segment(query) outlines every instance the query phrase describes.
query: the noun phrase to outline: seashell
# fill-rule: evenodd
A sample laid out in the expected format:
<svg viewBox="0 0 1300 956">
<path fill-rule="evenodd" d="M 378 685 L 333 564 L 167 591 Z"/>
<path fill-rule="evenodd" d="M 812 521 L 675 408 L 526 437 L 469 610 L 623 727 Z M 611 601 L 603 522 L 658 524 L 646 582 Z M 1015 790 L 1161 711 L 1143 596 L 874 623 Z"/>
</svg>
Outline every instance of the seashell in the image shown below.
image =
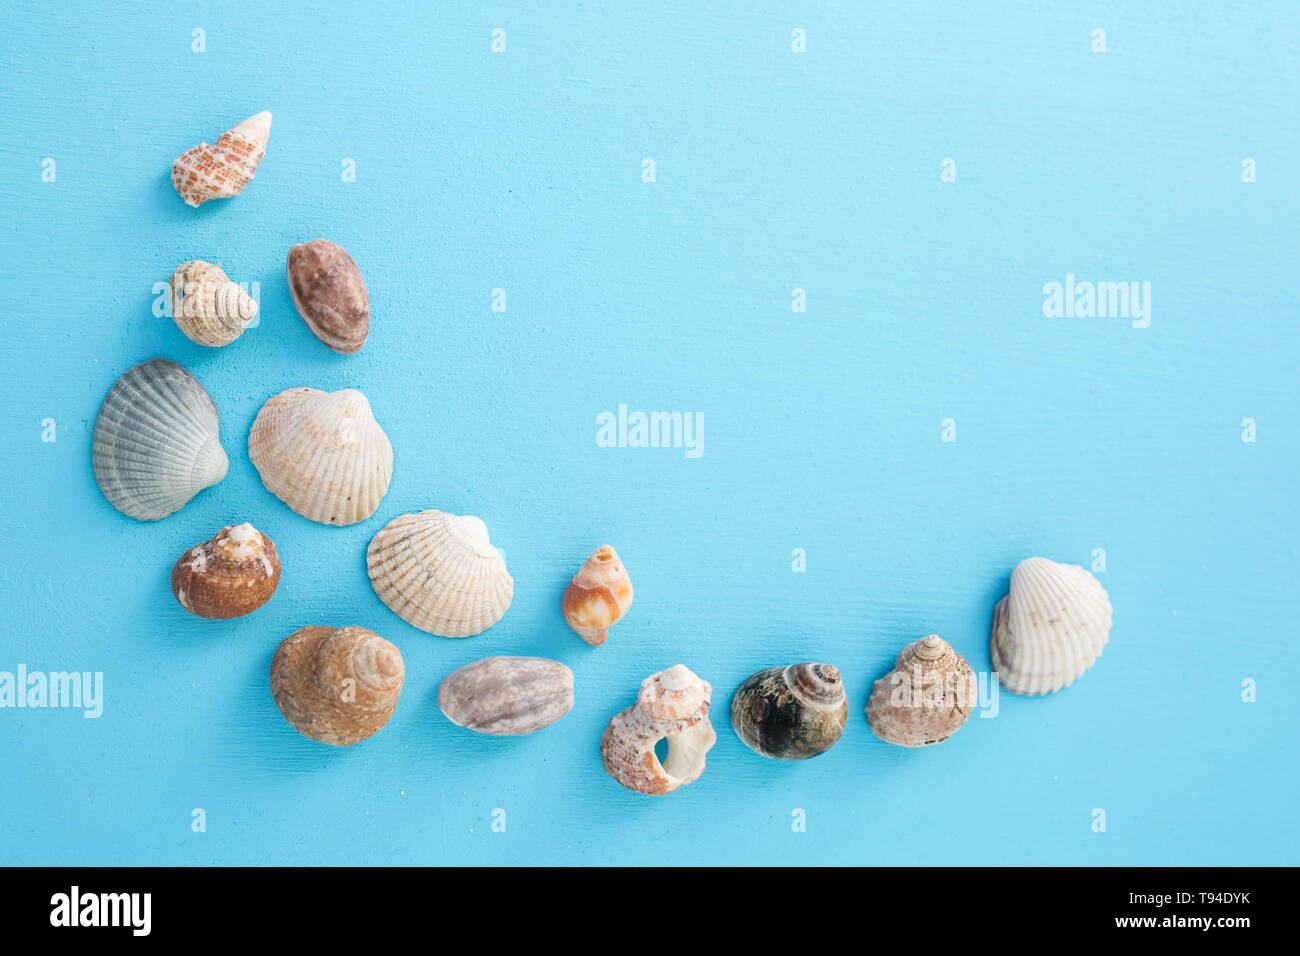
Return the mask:
<svg viewBox="0 0 1300 956">
<path fill-rule="evenodd" d="M 221 267 L 201 260 L 195 260 L 182 264 L 173 274 L 170 284 L 173 318 L 180 330 L 192 341 L 203 346 L 218 347 L 229 344 L 241 335 L 257 315 L 259 305 L 240 286 L 229 279 Z"/>
<path fill-rule="evenodd" d="M 625 615 L 632 605 L 633 597 L 632 583 L 613 546 L 605 545 L 596 550 L 572 579 L 563 597 L 563 612 L 568 625 L 590 645 L 599 646 L 606 640 L 608 629 Z"/>
<path fill-rule="evenodd" d="M 200 491 L 224 479 L 229 462 L 220 444 L 217 409 L 207 391 L 187 370 L 167 359 L 157 358 L 129 369 L 111 388 L 100 409 L 92 439 L 92 461 L 97 483 L 108 501 L 121 512 L 138 520 L 157 521 L 179 510 Z"/>
<path fill-rule="evenodd" d="M 698 779 L 705 769 L 707 752 L 717 740 L 708 716 L 712 687 L 681 664 L 649 677 L 642 683 L 636 703 L 611 718 L 601 742 L 602 760 L 608 773 L 623 786 L 641 793 L 656 795 L 669 793 Z M 655 744 L 666 737 L 668 746 L 667 761 L 662 764 L 655 753 Z"/>
<path fill-rule="evenodd" d="M 839 670 L 832 665 L 807 662 L 785 667 L 771 667 L 758 671 L 743 682 L 733 696 L 731 704 L 731 723 L 743 742 L 760 755 L 783 760 L 799 760 L 814 757 L 830 749 L 841 737 L 847 721 L 848 705 Z"/>
<path fill-rule="evenodd" d="M 280 580 L 281 565 L 273 542 L 249 523 L 223 527 L 213 538 L 186 551 L 175 563 L 171 576 L 172 592 L 180 604 L 192 613 L 204 618 L 227 619 L 245 615 L 261 607 L 271 598 Z"/>
<path fill-rule="evenodd" d="M 368 576 L 377 595 L 396 614 L 415 627 L 438 636 L 456 638 L 475 636 L 500 621 L 512 601 L 514 584 L 500 552 L 491 543 L 486 525 L 474 515 L 460 516 L 435 510 L 400 515 L 377 533 L 367 549 Z"/>
<path fill-rule="evenodd" d="M 271 691 L 278 708 L 293 727 L 309 738 L 336 746 L 352 745 L 373 735 L 387 723 L 394 711 L 404 682 L 404 664 L 398 648 L 378 635 L 361 627 L 307 626 L 293 633 L 280 644 L 271 663 Z"/>
<path fill-rule="evenodd" d="M 888 743 L 906 747 L 919 747 L 944 741 L 964 725 L 977 701 L 977 687 L 974 673 L 965 659 L 938 635 L 930 635 L 908 645 L 897 658 L 893 670 L 875 682 L 866 707 L 867 720 L 874 733 Z"/>
<path fill-rule="evenodd" d="M 196 207 L 209 200 L 237 196 L 252 179 L 265 154 L 272 120 L 271 112 L 263 111 L 248 118 L 220 136 L 214 144 L 203 143 L 185 152 L 172 165 L 172 182 L 177 192 L 188 205 Z"/>
<path fill-rule="evenodd" d="M 438 698 L 439 709 L 455 724 L 483 734 L 512 736 L 529 734 L 553 724 L 569 712 L 574 703 L 574 675 L 568 667 L 556 661 L 534 657 L 494 656 L 475 661 L 452 672 L 441 682 Z"/>
<path fill-rule="evenodd" d="M 1055 692 L 1073 683 L 1099 658 L 1107 642 L 1112 622 L 1112 608 L 1106 591 L 1091 573 L 1080 566 L 1057 563 L 1043 557 L 1031 557 L 1021 562 L 1012 573 L 1009 593 L 996 605 L 990 641 L 991 663 L 1002 685 L 1014 693 L 1040 695 Z"/>
<path fill-rule="evenodd" d="M 349 525 L 365 520 L 374 513 L 388 489 L 392 475 L 393 459 L 390 441 L 374 417 L 367 397 L 358 390 L 346 389 L 330 393 L 308 388 L 291 388 L 269 399 L 257 414 L 248 438 L 249 455 L 266 488 L 302 516 L 329 525 Z"/>
<path fill-rule="evenodd" d="M 370 311 L 367 289 L 355 261 L 341 246 L 324 239 L 317 239 L 304 244 L 292 246 L 288 256 L 287 275 L 292 298 L 301 317 L 316 337 L 337 353 L 354 353 L 361 349 L 367 338 L 370 321 Z"/>
</svg>

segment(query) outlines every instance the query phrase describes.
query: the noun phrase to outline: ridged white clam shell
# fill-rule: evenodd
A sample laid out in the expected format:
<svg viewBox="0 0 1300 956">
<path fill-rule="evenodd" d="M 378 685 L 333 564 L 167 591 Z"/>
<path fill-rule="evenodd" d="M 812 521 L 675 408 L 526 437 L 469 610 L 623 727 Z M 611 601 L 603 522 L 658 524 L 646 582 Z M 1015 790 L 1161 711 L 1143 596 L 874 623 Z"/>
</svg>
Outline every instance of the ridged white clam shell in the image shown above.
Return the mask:
<svg viewBox="0 0 1300 956">
<path fill-rule="evenodd" d="M 291 388 L 269 399 L 258 413 L 248 436 L 249 456 L 267 489 L 304 517 L 329 525 L 346 525 L 363 521 L 374 513 L 388 488 L 392 477 L 393 455 L 390 441 L 374 417 L 368 399 L 359 391 L 347 389 L 330 393 L 308 388 Z"/>
<path fill-rule="evenodd" d="M 201 490 L 219 482 L 227 474 L 228 460 L 219 440 L 218 414 L 215 404 L 201 384 L 182 366 L 158 357 L 129 369 L 111 388 L 99 412 L 92 440 L 92 460 L 97 483 L 108 501 L 122 513 L 142 521 L 159 520 L 179 510 Z"/>
<path fill-rule="evenodd" d="M 1098 659 L 1107 641 L 1112 621 L 1112 609 L 1106 591 L 1092 574 L 1080 566 L 1061 564 L 1039 556 L 1021 561 L 1012 574 L 1009 594 L 996 605 L 990 644 L 991 662 L 1003 686 L 1015 693 L 1039 695 L 1055 692 L 1073 683 Z"/>
<path fill-rule="evenodd" d="M 433 510 L 399 516 L 378 532 L 370 543 L 367 554 L 368 573 L 375 592 L 388 607 L 413 626 L 442 637 L 461 638 L 479 634 L 499 621 L 511 604 L 514 584 L 500 552 L 492 545 L 485 524 L 474 515 L 461 516 Z"/>
</svg>

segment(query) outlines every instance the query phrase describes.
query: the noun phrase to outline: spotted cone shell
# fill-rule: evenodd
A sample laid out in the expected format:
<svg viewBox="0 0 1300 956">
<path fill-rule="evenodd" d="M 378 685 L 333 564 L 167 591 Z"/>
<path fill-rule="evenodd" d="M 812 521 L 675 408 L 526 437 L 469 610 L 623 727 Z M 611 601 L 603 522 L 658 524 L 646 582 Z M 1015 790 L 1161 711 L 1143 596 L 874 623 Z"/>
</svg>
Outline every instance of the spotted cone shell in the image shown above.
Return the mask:
<svg viewBox="0 0 1300 956">
<path fill-rule="evenodd" d="M 159 520 L 179 510 L 201 490 L 219 482 L 228 472 L 228 459 L 220 444 L 217 409 L 207 391 L 187 370 L 167 359 L 157 358 L 131 368 L 111 388 L 99 412 L 92 440 L 92 460 L 96 479 L 103 494 L 114 507 L 130 517 L 147 521 Z"/>
<path fill-rule="evenodd" d="M 1009 592 L 996 606 L 990 641 L 991 663 L 1003 686 L 1014 693 L 1040 695 L 1055 692 L 1073 683 L 1099 658 L 1108 640 L 1112 619 L 1112 608 L 1106 590 L 1090 572 L 1080 566 L 1058 563 L 1039 556 L 1023 560 L 1013 572 Z"/>
<path fill-rule="evenodd" d="M 413 626 L 441 637 L 462 638 L 480 634 L 501 619 L 512 601 L 514 584 L 500 551 L 492 545 L 485 524 L 476 516 L 461 516 L 434 510 L 398 516 L 374 536 L 367 551 L 368 574 L 374 591 L 387 606 Z"/>
<path fill-rule="evenodd" d="M 289 723 L 307 737 L 334 746 L 351 745 L 372 736 L 388 722 L 396 707 L 404 680 L 404 663 L 398 648 L 378 635 L 361 627 L 307 626 L 284 639 L 275 653 L 271 667 L 271 691 L 276 704 Z"/>
<path fill-rule="evenodd" d="M 172 165 L 172 185 L 187 204 L 196 207 L 209 200 L 237 196 L 252 179 L 265 155 L 272 119 L 271 112 L 264 111 L 248 118 L 220 136 L 214 144 L 202 143 L 182 154 Z"/>
<path fill-rule="evenodd" d="M 393 466 L 392 445 L 373 415 L 369 401 L 360 391 L 347 389 L 331 393 L 309 388 L 292 388 L 268 400 L 255 418 L 248 440 L 249 456 L 267 489 L 304 517 L 328 525 L 347 525 L 362 521 L 374 514 L 390 484 Z"/>
</svg>

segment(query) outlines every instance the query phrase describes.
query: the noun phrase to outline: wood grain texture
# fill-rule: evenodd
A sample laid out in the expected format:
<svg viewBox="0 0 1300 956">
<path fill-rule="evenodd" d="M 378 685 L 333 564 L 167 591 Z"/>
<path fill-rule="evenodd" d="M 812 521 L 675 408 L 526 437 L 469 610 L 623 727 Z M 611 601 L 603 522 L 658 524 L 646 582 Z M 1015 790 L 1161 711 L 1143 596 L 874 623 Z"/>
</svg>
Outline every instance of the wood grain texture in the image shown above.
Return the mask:
<svg viewBox="0 0 1300 956">
<path fill-rule="evenodd" d="M 758 4 L 412 6 L 384 1 L 331 17 L 304 3 L 116 6 L 10 0 L 0 32 L 0 208 L 6 332 L 0 473 L 6 614 L 0 669 L 103 671 L 107 701 L 98 721 L 70 711 L 0 709 L 0 861 L 11 863 L 954 863 L 1295 864 L 1297 589 L 1295 264 L 1300 141 L 1294 119 L 1300 27 L 1291 5 L 1097 4 L 1083 12 L 1030 3 Z M 996 718 L 975 718 L 942 747 L 906 753 L 873 738 L 861 713 L 871 684 L 911 639 L 938 632 L 983 672 L 990 615 L 1016 561 L 1033 554 L 1085 564 L 1103 547 L 1116 626 L 1102 660 L 1073 688 L 1045 700 L 1002 697 Z M 187 366 L 217 400 L 231 473 L 172 518 L 146 526 L 112 511 L 90 473 L 90 435 L 100 401 L 124 369 L 160 354 Z M 256 410 L 273 393 L 301 386 L 363 389 L 395 448 L 394 482 L 377 515 L 356 527 L 320 527 L 292 513 L 261 486 L 244 444 Z M 403 624 L 370 591 L 363 556 L 370 537 L 396 514 L 429 508 L 480 515 L 505 553 L 517 590 L 506 619 L 477 639 L 442 641 Z M 369 742 L 337 751 L 302 738 L 278 715 L 267 688 L 270 657 L 283 637 L 308 624 L 364 625 L 400 646 L 408 676 L 394 719 Z M 680 661 L 712 683 L 719 740 L 701 780 L 661 800 L 636 796 L 606 777 L 596 748 L 608 718 L 631 703 L 642 678 Z M 730 692 L 757 668 L 804 660 L 837 664 L 850 694 L 850 727 L 830 753 L 792 767 L 753 755 L 726 725 Z M 453 726 L 437 710 L 437 683 L 458 666 L 495 653 L 557 658 L 575 671 L 576 706 L 559 724 L 523 739 L 490 739 Z M 198 621 L 170 598 L 167 573 L 179 549 L 246 520 L 276 540 L 284 576 L 269 605 L 239 621 Z M 365 275 L 373 317 L 369 342 L 354 356 L 330 353 L 295 315 L 283 271 L 289 246 L 320 236 L 345 246 Z M 203 350 L 151 310 L 154 285 L 195 257 L 220 263 L 235 282 L 260 282 L 261 323 L 224 350 Z M 266 161 L 241 197 L 188 209 L 168 182 L 173 158 L 261 108 L 275 113 Z M 602 542 L 616 546 L 636 584 L 636 604 L 603 647 L 589 648 L 563 624 L 559 600 L 573 571 Z M 1066 277 L 1152 282 L 1152 324 L 1043 316 L 1043 285 Z M 619 407 L 704 413 L 705 453 L 596 446 L 596 414 Z M 808 53 L 790 52 L 792 28 L 807 29 Z M 1107 53 L 1089 51 L 1092 28 L 1107 29 Z M 507 29 L 508 52 L 490 52 L 494 27 Z M 1241 703 L 1242 680 L 1258 681 L 1258 703 Z M 1257 160 L 1258 182 L 1241 182 L 1242 158 Z M 207 53 L 190 52 L 192 29 L 206 29 Z M 791 312 L 792 289 L 807 290 L 807 312 Z M 1091 832 L 1093 809 L 1107 810 L 1107 833 Z M 657 161 L 657 182 L 641 182 L 643 158 Z M 1258 441 L 1242 442 L 1242 419 L 1257 421 Z"/>
</svg>

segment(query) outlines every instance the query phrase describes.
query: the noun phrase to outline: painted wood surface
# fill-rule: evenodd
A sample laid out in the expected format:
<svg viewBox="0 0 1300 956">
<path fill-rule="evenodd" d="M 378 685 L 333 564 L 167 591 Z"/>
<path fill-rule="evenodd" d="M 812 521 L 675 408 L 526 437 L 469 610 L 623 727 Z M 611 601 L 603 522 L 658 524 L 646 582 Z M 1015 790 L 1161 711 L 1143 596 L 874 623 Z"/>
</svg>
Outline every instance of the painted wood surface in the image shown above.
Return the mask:
<svg viewBox="0 0 1300 956">
<path fill-rule="evenodd" d="M 1296 421 L 1297 15 L 1291 5 L 952 3 L 371 4 L 332 11 L 310 4 L 9 3 L 0 30 L 0 257 L 6 300 L 1 465 L 5 610 L 0 669 L 103 672 L 104 713 L 0 708 L 0 860 L 13 863 L 1118 863 L 1122 864 L 1297 862 Z M 986 672 L 988 620 L 1017 560 L 1035 554 L 1090 566 L 1102 548 L 1116 625 L 1104 657 L 1077 685 L 1044 700 L 1001 695 L 995 717 L 976 717 L 947 744 L 913 753 L 877 741 L 861 715 L 871 683 L 913 638 L 937 632 Z M 205 384 L 219 406 L 230 475 L 166 521 L 142 525 L 114 512 L 95 487 L 89 441 L 99 403 L 118 374 L 155 355 L 181 362 Z M 374 519 L 345 529 L 308 523 L 265 492 L 246 456 L 246 432 L 265 398 L 294 385 L 364 389 L 395 447 L 395 482 Z M 377 601 L 365 577 L 365 544 L 394 515 L 431 507 L 483 517 L 517 581 L 513 607 L 488 634 L 454 642 L 416 632 Z M 298 736 L 273 708 L 266 674 L 277 642 L 300 626 L 320 623 L 369 626 L 401 647 L 409 678 L 394 720 L 371 741 L 339 751 Z M 719 739 L 700 782 L 658 800 L 623 791 L 602 771 L 596 745 L 645 675 L 681 661 L 712 682 Z M 827 660 L 844 670 L 852 707 L 848 733 L 831 753 L 795 766 L 758 758 L 727 726 L 729 693 L 755 669 L 803 660 Z M 437 682 L 455 667 L 494 653 L 552 656 L 575 670 L 578 702 L 563 722 L 528 738 L 493 740 L 453 726 L 436 709 Z M 167 574 L 181 550 L 242 519 L 277 541 L 285 573 L 271 604 L 241 621 L 199 621 L 170 598 Z M 341 243 L 365 272 L 374 316 L 369 344 L 353 357 L 328 352 L 295 315 L 283 273 L 288 247 L 319 236 Z M 155 285 L 192 257 L 221 262 L 234 280 L 260 284 L 261 323 L 224 350 L 203 350 L 153 311 Z M 171 159 L 262 108 L 275 113 L 267 159 L 242 197 L 192 210 L 168 183 Z M 636 581 L 636 605 L 603 647 L 589 648 L 563 625 L 558 604 L 569 575 L 602 542 L 616 545 Z M 599 447 L 596 418 L 617 408 L 702 414 L 704 450 Z M 1149 322 L 1044 315 L 1045 285 L 1076 280 L 1151 283 Z"/>
</svg>

